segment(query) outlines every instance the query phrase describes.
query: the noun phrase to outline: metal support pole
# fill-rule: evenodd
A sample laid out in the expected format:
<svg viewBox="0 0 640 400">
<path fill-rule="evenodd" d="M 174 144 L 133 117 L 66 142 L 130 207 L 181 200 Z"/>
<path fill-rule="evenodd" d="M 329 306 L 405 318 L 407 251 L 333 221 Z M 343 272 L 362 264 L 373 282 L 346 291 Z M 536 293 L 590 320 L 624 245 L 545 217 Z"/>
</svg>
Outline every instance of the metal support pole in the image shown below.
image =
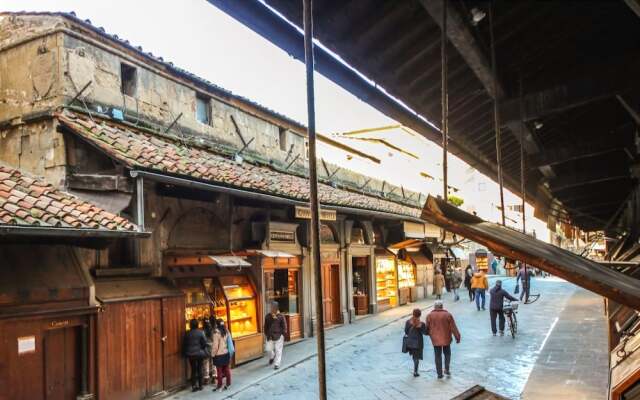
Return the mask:
<svg viewBox="0 0 640 400">
<path fill-rule="evenodd" d="M 442 21 L 441 44 L 441 95 L 442 117 L 442 129 L 443 151 L 443 199 L 448 203 L 448 96 L 447 73 L 447 56 L 446 52 L 447 34 L 447 0 L 442 0 Z"/>
<path fill-rule="evenodd" d="M 520 76 L 519 87 L 519 93 L 520 117 L 520 166 L 521 170 L 520 172 L 521 188 L 522 210 L 522 230 L 526 235 L 526 218 L 525 214 L 526 200 L 526 189 L 525 174 L 524 131 L 524 126 L 523 109 L 524 111 L 523 102 L 523 88 L 522 79 Z"/>
<path fill-rule="evenodd" d="M 316 325 L 316 335 L 318 359 L 318 399 L 326 400 L 327 396 L 326 385 L 324 321 L 321 265 L 320 254 L 320 235 L 317 169 L 316 148 L 315 113 L 314 82 L 314 61 L 312 0 L 303 0 L 304 41 L 306 76 L 307 103 L 308 117 L 309 169 L 311 224 L 312 269 L 315 275 Z"/>
<path fill-rule="evenodd" d="M 80 392 L 80 396 L 88 396 L 88 357 L 89 352 L 88 343 L 88 325 L 84 324 L 81 328 L 81 373 Z"/>
<path fill-rule="evenodd" d="M 494 111 L 494 121 L 496 136 L 496 156 L 499 188 L 500 192 L 501 216 L 501 220 L 503 227 L 505 224 L 505 215 L 504 196 L 503 183 L 502 166 L 501 143 L 501 131 L 499 109 L 499 98 L 497 87 L 497 67 L 495 49 L 493 18 L 493 9 L 494 5 L 492 4 L 489 10 L 490 35 L 493 83 Z"/>
</svg>

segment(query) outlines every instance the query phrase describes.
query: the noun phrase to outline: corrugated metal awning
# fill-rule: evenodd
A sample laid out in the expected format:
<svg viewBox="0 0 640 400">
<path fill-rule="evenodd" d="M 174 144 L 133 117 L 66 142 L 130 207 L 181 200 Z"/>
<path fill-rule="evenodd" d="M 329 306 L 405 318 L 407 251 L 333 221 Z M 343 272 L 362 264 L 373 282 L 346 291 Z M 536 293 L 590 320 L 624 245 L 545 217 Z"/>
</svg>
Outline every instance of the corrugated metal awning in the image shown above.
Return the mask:
<svg viewBox="0 0 640 400">
<path fill-rule="evenodd" d="M 484 221 L 478 217 L 465 212 L 435 197 L 429 196 L 422 213 L 422 218 L 440 226 L 447 230 L 484 245 L 493 252 L 517 259 L 565 279 L 577 285 L 635 309 L 640 309 L 640 280 L 634 279 L 614 270 L 604 267 L 596 262 L 531 237 L 520 232 L 497 224 Z"/>
<path fill-rule="evenodd" d="M 464 251 L 464 250 L 458 247 L 450 247 L 449 249 L 451 254 L 455 257 L 454 258 L 461 260 L 463 259 L 467 259 L 469 257 L 468 256 Z"/>
<path fill-rule="evenodd" d="M 218 266 L 223 267 L 251 267 L 251 264 L 245 260 L 241 257 L 237 256 L 209 256 Z"/>
</svg>

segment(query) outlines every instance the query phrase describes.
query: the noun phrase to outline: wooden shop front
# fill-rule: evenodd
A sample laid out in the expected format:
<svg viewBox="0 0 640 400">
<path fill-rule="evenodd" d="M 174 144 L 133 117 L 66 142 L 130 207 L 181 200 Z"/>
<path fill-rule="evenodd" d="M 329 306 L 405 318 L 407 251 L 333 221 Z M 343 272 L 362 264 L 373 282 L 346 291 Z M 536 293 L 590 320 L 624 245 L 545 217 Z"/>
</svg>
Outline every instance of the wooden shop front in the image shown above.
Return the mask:
<svg viewBox="0 0 640 400">
<path fill-rule="evenodd" d="M 186 330 L 191 319 L 197 319 L 202 324 L 203 319 L 213 317 L 224 320 L 232 336 L 236 352 L 234 358 L 235 366 L 263 356 L 263 340 L 261 326 L 262 306 L 259 300 L 261 292 L 255 282 L 256 269 L 245 258 L 234 255 L 196 255 L 165 255 L 165 266 L 166 276 L 172 279 L 185 295 L 184 318 L 182 322 Z"/>
<path fill-rule="evenodd" d="M 343 323 L 342 319 L 340 290 L 342 281 L 340 271 L 341 262 L 338 236 L 329 225 L 321 224 L 320 236 L 321 244 L 320 248 L 321 258 L 321 263 L 322 283 L 324 322 L 327 327 L 334 325 Z"/>
<path fill-rule="evenodd" d="M 72 248 L 65 246 L 29 245 L 3 245 L 0 249 L 0 258 L 3 264 L 0 270 L 0 400 L 55 399 L 66 400 L 88 395 L 93 392 L 95 376 L 92 372 L 94 364 L 92 355 L 94 350 L 89 339 L 94 330 L 94 317 L 98 310 L 91 293 L 92 280 L 79 263 Z"/>
</svg>

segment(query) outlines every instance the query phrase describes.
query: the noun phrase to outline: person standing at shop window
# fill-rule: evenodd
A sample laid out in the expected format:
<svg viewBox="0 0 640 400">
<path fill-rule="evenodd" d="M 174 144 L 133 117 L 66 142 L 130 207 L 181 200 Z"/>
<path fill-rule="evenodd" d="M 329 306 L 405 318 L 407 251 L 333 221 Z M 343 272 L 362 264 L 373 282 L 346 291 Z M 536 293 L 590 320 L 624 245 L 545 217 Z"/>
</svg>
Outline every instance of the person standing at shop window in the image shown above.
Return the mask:
<svg viewBox="0 0 640 400">
<path fill-rule="evenodd" d="M 218 319 L 216 322 L 216 327 L 213 334 L 212 354 L 213 358 L 212 361 L 216 368 L 217 380 L 217 384 L 213 391 L 217 391 L 221 389 L 227 390 L 231 385 L 231 373 L 230 369 L 231 355 L 229 347 L 230 334 L 226 328 L 224 320 Z M 226 379 L 226 384 L 223 389 L 222 385 L 224 376 Z"/>
<path fill-rule="evenodd" d="M 265 316 L 264 329 L 267 341 L 266 349 L 269 355 L 269 365 L 274 365 L 274 369 L 278 369 L 280 365 L 281 361 L 284 342 L 284 337 L 287 332 L 287 324 L 284 315 L 280 314 L 278 302 L 274 301 L 271 305 L 270 313 Z"/>
<path fill-rule="evenodd" d="M 199 329 L 199 322 L 195 319 L 191 319 L 189 324 L 190 330 L 186 332 L 183 341 L 183 355 L 188 358 L 191 371 L 191 379 L 192 391 L 195 392 L 203 389 L 203 360 L 209 356 L 207 353 L 207 343 L 205 335 L 203 331 Z"/>
</svg>

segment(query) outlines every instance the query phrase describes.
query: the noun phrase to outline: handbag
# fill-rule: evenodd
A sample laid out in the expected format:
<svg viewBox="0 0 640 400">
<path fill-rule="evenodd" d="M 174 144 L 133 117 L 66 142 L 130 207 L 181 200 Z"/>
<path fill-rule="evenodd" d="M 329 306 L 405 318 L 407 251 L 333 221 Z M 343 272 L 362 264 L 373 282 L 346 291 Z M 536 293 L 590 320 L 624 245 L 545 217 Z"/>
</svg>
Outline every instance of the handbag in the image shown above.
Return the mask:
<svg viewBox="0 0 640 400">
<path fill-rule="evenodd" d="M 408 336 L 406 334 L 403 336 L 402 343 L 402 353 L 408 353 L 407 343 L 408 339 Z"/>
<path fill-rule="evenodd" d="M 227 334 L 227 343 L 228 353 L 230 354 L 231 358 L 235 352 L 235 348 L 234 345 L 232 337 L 231 339 L 231 334 Z"/>
<path fill-rule="evenodd" d="M 514 294 L 518 294 L 519 292 L 519 285 L 516 285 L 514 290 Z"/>
</svg>

